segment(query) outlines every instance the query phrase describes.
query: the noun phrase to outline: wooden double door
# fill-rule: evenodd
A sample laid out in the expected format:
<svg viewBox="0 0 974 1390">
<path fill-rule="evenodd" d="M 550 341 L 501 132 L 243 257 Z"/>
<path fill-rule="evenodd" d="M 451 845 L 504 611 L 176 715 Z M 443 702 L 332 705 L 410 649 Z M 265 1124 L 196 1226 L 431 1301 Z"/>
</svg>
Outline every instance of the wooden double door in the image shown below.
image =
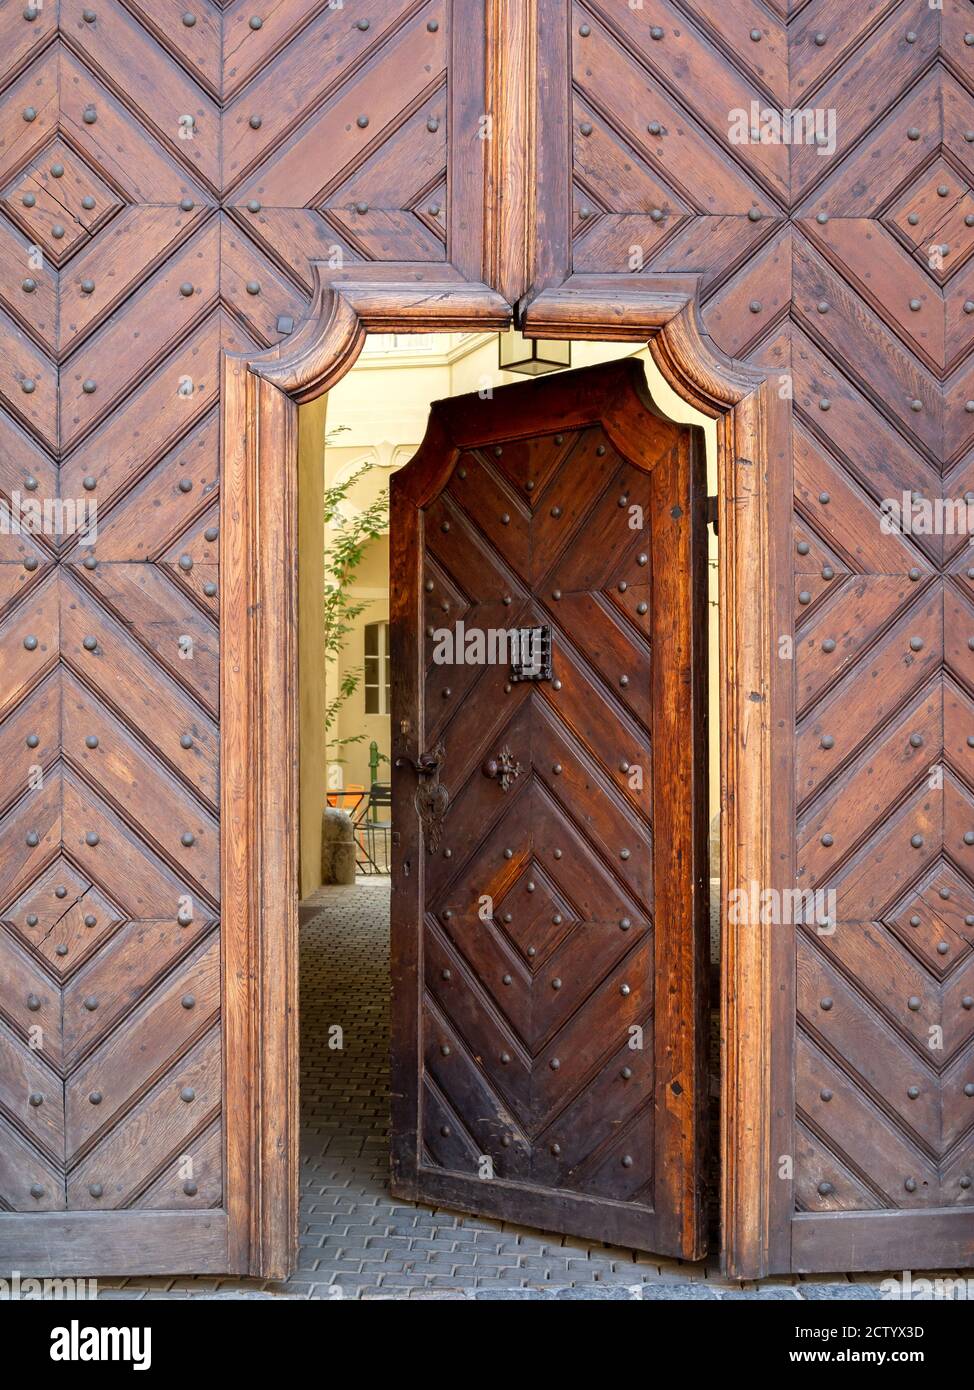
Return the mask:
<svg viewBox="0 0 974 1390">
<path fill-rule="evenodd" d="M 434 404 L 424 445 L 392 482 L 394 707 L 393 1084 L 393 1190 L 401 1196 L 685 1257 L 704 1253 L 706 933 L 705 470 L 700 432 L 661 418 L 648 398 L 643 367 L 631 359 Z"/>
</svg>

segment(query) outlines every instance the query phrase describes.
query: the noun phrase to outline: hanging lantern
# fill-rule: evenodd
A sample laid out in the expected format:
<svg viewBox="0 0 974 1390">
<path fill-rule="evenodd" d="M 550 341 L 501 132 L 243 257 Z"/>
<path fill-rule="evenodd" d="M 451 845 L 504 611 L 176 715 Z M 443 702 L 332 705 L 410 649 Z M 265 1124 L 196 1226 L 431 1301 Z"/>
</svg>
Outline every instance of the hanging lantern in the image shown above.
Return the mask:
<svg viewBox="0 0 974 1390">
<path fill-rule="evenodd" d="M 562 370 L 571 365 L 571 345 L 569 340 L 550 340 L 526 337 L 514 328 L 498 335 L 499 355 L 499 366 L 504 371 L 534 376 Z"/>
</svg>

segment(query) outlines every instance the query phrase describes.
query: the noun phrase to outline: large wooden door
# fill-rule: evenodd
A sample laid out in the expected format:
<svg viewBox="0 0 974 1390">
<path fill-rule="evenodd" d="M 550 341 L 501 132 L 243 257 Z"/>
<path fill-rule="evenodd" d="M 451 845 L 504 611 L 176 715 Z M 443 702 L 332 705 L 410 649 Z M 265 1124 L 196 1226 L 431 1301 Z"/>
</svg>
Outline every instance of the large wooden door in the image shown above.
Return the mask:
<svg viewBox="0 0 974 1390">
<path fill-rule="evenodd" d="M 394 865 L 393 1187 L 396 1194 L 654 1250 L 697 1257 L 705 1246 L 701 1185 L 704 1097 L 706 745 L 703 697 L 706 636 L 703 449 L 694 431 L 660 418 L 647 398 L 643 368 L 630 360 L 434 404 L 425 444 L 393 482 L 394 821 L 398 828 Z M 513 655 L 504 634 L 534 634 Z"/>
</svg>

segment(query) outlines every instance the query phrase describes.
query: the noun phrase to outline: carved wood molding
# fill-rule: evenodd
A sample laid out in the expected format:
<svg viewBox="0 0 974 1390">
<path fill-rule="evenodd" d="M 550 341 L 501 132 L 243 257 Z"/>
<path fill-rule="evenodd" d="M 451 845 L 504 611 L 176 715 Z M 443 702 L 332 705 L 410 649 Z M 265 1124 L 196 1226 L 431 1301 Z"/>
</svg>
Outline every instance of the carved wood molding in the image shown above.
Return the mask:
<svg viewBox="0 0 974 1390">
<path fill-rule="evenodd" d="M 222 552 L 223 874 L 228 1099 L 231 1247 L 238 1268 L 274 1278 L 289 1268 L 296 1245 L 297 1181 L 297 862 L 296 491 L 296 405 L 330 389 L 354 363 L 369 331 L 438 332 L 505 328 L 513 312 L 498 292 L 439 267 L 436 279 L 406 266 L 385 266 L 380 276 L 337 276 L 318 265 L 314 313 L 287 345 L 254 357 L 225 359 Z M 648 343 L 657 365 L 680 395 L 719 421 L 721 745 L 724 901 L 730 885 L 774 882 L 771 828 L 772 637 L 775 596 L 769 568 L 768 387 L 760 373 L 729 361 L 710 342 L 696 317 L 692 277 L 572 278 L 532 302 L 523 321 L 528 334 Z M 770 1211 L 771 944 L 767 927 L 730 934 L 724 912 L 722 1006 L 724 1059 L 722 1134 L 725 1265 L 732 1274 L 754 1278 L 767 1270 Z"/>
</svg>

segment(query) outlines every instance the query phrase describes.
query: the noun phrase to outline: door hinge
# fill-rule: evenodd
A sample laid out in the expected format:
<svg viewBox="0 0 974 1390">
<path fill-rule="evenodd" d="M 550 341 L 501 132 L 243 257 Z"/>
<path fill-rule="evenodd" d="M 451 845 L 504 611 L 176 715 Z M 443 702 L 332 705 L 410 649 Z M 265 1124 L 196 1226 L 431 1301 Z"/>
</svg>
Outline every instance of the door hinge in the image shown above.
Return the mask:
<svg viewBox="0 0 974 1390">
<path fill-rule="evenodd" d="M 715 535 L 719 534 L 718 525 L 718 499 L 717 495 L 707 496 L 706 503 L 706 522 L 712 525 L 714 530 Z"/>
</svg>

